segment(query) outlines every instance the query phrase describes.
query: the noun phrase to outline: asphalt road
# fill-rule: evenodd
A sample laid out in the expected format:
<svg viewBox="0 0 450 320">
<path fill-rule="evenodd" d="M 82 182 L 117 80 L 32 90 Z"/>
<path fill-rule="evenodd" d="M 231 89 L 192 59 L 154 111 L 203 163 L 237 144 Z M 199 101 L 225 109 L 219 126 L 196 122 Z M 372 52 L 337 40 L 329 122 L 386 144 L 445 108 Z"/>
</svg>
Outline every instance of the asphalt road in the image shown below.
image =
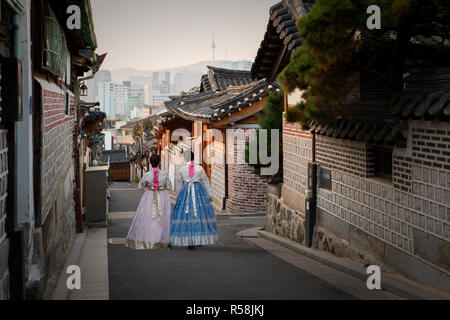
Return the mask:
<svg viewBox="0 0 450 320">
<path fill-rule="evenodd" d="M 140 251 L 128 249 L 123 244 L 108 244 L 110 299 L 132 299 L 137 300 L 146 299 L 179 300 L 270 300 L 284 299 L 288 300 L 309 299 L 355 299 L 354 297 L 305 271 L 297 268 L 249 242 L 235 236 L 238 231 L 264 225 L 264 217 L 251 217 L 241 218 L 217 217 L 220 237 L 217 246 L 199 248 L 195 251 L 175 247 L 171 250 L 153 251 Z M 111 192 L 112 197 L 110 212 L 127 212 L 136 210 L 142 193 L 136 190 L 130 190 L 130 186 L 115 183 Z M 118 219 L 112 221 L 112 225 L 108 228 L 108 238 L 126 238 L 131 219 Z"/>
</svg>

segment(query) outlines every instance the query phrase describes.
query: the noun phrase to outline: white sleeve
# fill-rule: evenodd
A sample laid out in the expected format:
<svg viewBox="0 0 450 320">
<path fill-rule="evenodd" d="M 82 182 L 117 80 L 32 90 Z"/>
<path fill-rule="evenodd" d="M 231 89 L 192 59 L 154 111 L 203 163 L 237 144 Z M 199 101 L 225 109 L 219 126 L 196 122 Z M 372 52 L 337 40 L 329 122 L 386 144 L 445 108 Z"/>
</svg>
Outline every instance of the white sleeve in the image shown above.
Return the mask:
<svg viewBox="0 0 450 320">
<path fill-rule="evenodd" d="M 168 190 L 172 190 L 173 188 L 169 175 L 167 173 L 165 174 L 166 178 L 166 189 Z"/>
<path fill-rule="evenodd" d="M 202 183 L 210 199 L 212 196 L 212 192 L 210 184 L 209 179 L 204 170 L 202 167 L 199 167 L 200 171 L 200 180 Z"/>
<path fill-rule="evenodd" d="M 145 173 L 140 180 L 138 186 L 138 190 L 142 190 L 143 189 L 143 185 L 145 182 L 145 180 L 144 180 L 146 176 Z"/>
<path fill-rule="evenodd" d="M 138 186 L 138 190 L 141 190 L 148 184 L 149 178 L 150 173 L 148 172 L 144 174 L 139 182 Z"/>
</svg>

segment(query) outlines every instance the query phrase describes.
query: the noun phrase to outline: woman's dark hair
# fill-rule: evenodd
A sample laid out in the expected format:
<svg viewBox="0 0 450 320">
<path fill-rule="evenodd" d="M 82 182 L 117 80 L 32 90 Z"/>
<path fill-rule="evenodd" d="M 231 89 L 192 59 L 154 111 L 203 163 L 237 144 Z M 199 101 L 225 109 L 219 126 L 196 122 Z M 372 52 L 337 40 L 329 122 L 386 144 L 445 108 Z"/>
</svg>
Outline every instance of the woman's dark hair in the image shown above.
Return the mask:
<svg viewBox="0 0 450 320">
<path fill-rule="evenodd" d="M 193 152 L 189 150 L 185 150 L 187 151 L 184 151 L 184 159 L 187 161 L 194 161 L 194 159 L 195 157 Z"/>
<path fill-rule="evenodd" d="M 156 154 L 152 154 L 152 156 L 150 158 L 150 162 L 153 168 L 157 168 L 159 166 L 160 162 L 160 157 Z"/>
</svg>

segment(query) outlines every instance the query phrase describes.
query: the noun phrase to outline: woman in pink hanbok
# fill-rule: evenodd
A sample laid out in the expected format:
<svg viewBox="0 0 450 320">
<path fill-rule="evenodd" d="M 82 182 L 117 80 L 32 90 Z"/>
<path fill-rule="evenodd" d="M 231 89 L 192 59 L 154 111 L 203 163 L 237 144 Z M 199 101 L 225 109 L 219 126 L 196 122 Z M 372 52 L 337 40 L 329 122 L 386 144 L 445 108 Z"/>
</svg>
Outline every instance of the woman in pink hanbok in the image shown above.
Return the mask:
<svg viewBox="0 0 450 320">
<path fill-rule="evenodd" d="M 150 161 L 153 168 L 143 176 L 139 183 L 138 189 L 144 189 L 145 193 L 142 197 L 127 236 L 126 246 L 133 249 L 157 249 L 168 248 L 170 244 L 171 206 L 169 191 L 173 187 L 166 172 L 158 169 L 160 161 L 160 157 L 156 155 L 152 155 Z"/>
</svg>

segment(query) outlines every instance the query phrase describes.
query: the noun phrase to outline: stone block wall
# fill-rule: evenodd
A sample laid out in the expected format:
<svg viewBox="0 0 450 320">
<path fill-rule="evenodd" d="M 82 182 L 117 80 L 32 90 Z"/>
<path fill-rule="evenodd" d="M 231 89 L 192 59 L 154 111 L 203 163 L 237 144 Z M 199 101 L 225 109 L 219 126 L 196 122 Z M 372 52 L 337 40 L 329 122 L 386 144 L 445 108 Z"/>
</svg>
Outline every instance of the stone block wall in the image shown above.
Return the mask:
<svg viewBox="0 0 450 320">
<path fill-rule="evenodd" d="M 387 247 L 392 247 L 416 259 L 412 259 L 412 264 L 425 262 L 432 265 L 436 271 L 449 276 L 450 262 L 450 125 L 446 123 L 429 123 L 422 121 L 410 121 L 408 144 L 404 149 L 395 148 L 393 154 L 393 170 L 392 181 L 384 179 L 365 177 L 357 172 L 345 172 L 345 153 L 341 164 L 332 168 L 332 191 L 318 189 L 318 201 L 319 215 L 332 215 L 366 234 L 368 238 L 373 237 L 380 241 Z M 327 165 L 333 154 L 323 149 L 320 165 Z M 339 139 L 327 138 L 335 141 L 335 145 L 343 144 Z M 347 155 L 350 159 L 354 154 L 349 148 Z M 381 255 L 382 261 L 387 258 Z M 403 269 L 402 265 L 396 268 Z M 328 158 L 324 162 L 323 157 Z"/>
<path fill-rule="evenodd" d="M 274 186 L 270 186 L 267 199 L 267 209 L 265 231 L 267 231 L 287 238 L 302 244 L 305 244 L 305 230 L 304 226 L 305 220 L 305 215 L 301 211 L 295 210 L 286 205 L 283 199 L 278 195 L 270 190 Z"/>
<path fill-rule="evenodd" d="M 331 170 L 332 190 L 318 188 L 318 199 L 317 222 L 314 239 L 316 248 L 354 259 L 366 263 L 378 263 L 384 267 L 392 268 L 420 282 L 440 288 L 450 285 L 450 124 L 445 123 L 418 121 L 410 121 L 406 148 L 394 148 L 392 162 L 392 180 L 374 177 L 374 158 L 372 146 L 362 143 L 320 136 L 316 136 L 316 159 L 320 166 Z M 266 221 L 266 230 L 301 243 L 305 240 L 297 235 L 295 230 L 304 230 L 303 214 L 293 209 L 283 196 L 283 189 L 295 190 L 299 197 L 303 195 L 307 187 L 307 165 L 311 158 L 311 139 L 308 133 L 302 131 L 299 126 L 284 123 L 283 134 L 284 169 L 284 181 L 280 197 L 269 193 Z M 427 270 L 426 276 L 419 270 Z"/>
<path fill-rule="evenodd" d="M 302 130 L 298 124 L 293 124 L 287 123 L 284 119 L 283 136 L 283 187 L 288 188 L 299 194 L 303 198 L 307 188 L 307 178 L 308 164 L 312 158 L 312 138 L 310 133 Z"/>
<path fill-rule="evenodd" d="M 373 155 L 369 148 L 365 144 L 347 140 L 337 139 L 318 135 L 316 138 L 316 160 L 323 166 L 327 168 L 337 170 L 341 172 L 348 173 L 356 176 L 367 177 L 373 176 Z"/>
<path fill-rule="evenodd" d="M 305 243 L 305 219 L 304 210 L 305 194 L 307 190 L 308 178 L 308 164 L 312 158 L 312 137 L 310 133 L 301 129 L 300 125 L 293 123 L 287 123 L 284 118 L 282 135 L 283 143 L 283 184 L 279 186 L 280 190 L 274 191 L 275 186 L 269 186 L 266 221 L 266 231 L 282 236 L 303 244 Z"/>
</svg>

